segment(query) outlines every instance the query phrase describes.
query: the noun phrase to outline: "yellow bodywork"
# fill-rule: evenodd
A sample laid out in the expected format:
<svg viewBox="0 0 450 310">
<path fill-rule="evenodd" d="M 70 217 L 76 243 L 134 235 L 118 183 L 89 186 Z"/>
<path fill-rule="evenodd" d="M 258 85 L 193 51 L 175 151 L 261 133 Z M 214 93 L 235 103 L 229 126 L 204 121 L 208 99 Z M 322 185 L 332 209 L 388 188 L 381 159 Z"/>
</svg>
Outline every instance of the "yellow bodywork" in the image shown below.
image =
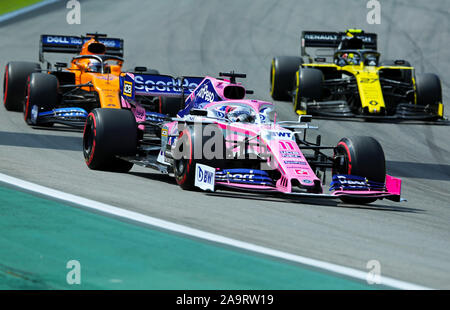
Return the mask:
<svg viewBox="0 0 450 310">
<path fill-rule="evenodd" d="M 385 104 L 379 77 L 379 71 L 383 69 L 398 69 L 414 70 L 414 67 L 398 66 L 381 66 L 377 67 L 373 66 L 365 66 L 363 62 L 359 65 L 354 65 L 338 66 L 334 64 L 303 64 L 304 67 L 311 67 L 320 68 L 322 67 L 333 68 L 339 71 L 347 72 L 353 75 L 356 79 L 361 102 L 362 108 L 367 108 L 367 111 L 372 114 L 378 114 L 385 109 Z M 415 86 L 414 79 L 413 81 Z"/>
</svg>

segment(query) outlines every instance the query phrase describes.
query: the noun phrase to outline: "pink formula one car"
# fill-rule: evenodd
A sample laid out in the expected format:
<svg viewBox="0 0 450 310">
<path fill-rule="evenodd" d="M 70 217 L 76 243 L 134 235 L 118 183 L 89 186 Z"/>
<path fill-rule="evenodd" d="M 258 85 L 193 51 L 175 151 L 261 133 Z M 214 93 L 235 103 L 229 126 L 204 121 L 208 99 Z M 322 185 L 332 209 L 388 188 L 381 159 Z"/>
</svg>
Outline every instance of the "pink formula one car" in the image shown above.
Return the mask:
<svg viewBox="0 0 450 310">
<path fill-rule="evenodd" d="M 156 169 L 163 173 L 173 174 L 178 184 L 184 189 L 200 188 L 213 191 L 223 188 L 231 188 L 256 192 L 324 198 L 337 198 L 350 203 L 367 203 L 384 198 L 400 202 L 401 180 L 386 174 L 384 153 L 381 146 L 374 138 L 360 136 L 344 138 L 335 146 L 322 146 L 320 135 L 312 142 L 306 139 L 306 129 L 318 129 L 310 124 L 311 116 L 302 115 L 297 122 L 276 120 L 276 114 L 272 103 L 256 100 L 244 99 L 248 91 L 236 79 L 246 75 L 232 73 L 220 73 L 221 78 L 206 77 L 202 78 L 190 77 L 174 78 L 170 76 L 126 73 L 121 76 L 121 95 L 122 109 L 95 109 L 88 115 L 83 136 L 83 150 L 86 163 L 92 169 L 127 172 L 136 164 Z M 331 181 L 325 190 L 326 181 L 331 175 Z"/>
</svg>

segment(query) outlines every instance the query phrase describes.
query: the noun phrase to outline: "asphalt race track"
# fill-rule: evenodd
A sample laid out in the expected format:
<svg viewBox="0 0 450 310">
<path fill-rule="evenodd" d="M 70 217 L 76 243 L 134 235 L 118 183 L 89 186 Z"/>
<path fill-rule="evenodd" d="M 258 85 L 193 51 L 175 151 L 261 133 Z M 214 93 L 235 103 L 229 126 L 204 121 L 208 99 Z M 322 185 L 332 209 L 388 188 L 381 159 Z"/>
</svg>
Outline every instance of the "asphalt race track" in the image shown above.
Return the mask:
<svg viewBox="0 0 450 310">
<path fill-rule="evenodd" d="M 182 191 L 173 179 L 152 170 L 135 167 L 128 175 L 91 171 L 85 165 L 81 150 L 81 132 L 58 126 L 56 130 L 34 129 L 27 126 L 20 113 L 7 112 L 2 105 L 0 109 L 0 172 L 35 183 L 199 229 L 290 253 L 363 270 L 369 260 L 380 261 L 382 275 L 433 288 L 450 289 L 450 127 L 437 125 L 373 123 L 355 121 L 317 120 L 324 143 L 334 145 L 344 136 L 359 135 L 373 135 L 383 146 L 387 161 L 388 174 L 404 179 L 403 196 L 409 201 L 400 203 L 381 201 L 365 206 L 346 205 L 338 202 L 273 198 L 223 191 L 212 194 Z M 255 91 L 253 97 L 269 101 L 269 70 L 272 57 L 278 55 L 299 55 L 301 30 L 325 30 L 340 31 L 349 28 L 360 28 L 379 34 L 379 48 L 385 59 L 407 59 L 420 72 L 435 72 L 441 77 L 447 114 L 450 109 L 450 7 L 447 0 L 424 1 L 401 0 L 382 3 L 381 25 L 368 25 L 366 1 L 291 0 L 227 0 L 182 0 L 123 1 L 91 0 L 82 2 L 81 25 L 67 25 L 65 2 L 28 17 L 0 26 L 0 35 L 3 39 L 0 51 L 0 69 L 10 60 L 37 61 L 40 33 L 78 35 L 96 31 L 125 39 L 125 60 L 127 69 L 142 64 L 170 75 L 217 75 L 219 71 L 233 70 L 247 73 L 246 87 Z M 295 119 L 290 102 L 276 102 L 279 119 Z M 55 61 L 69 58 L 56 55 L 49 58 Z"/>
</svg>

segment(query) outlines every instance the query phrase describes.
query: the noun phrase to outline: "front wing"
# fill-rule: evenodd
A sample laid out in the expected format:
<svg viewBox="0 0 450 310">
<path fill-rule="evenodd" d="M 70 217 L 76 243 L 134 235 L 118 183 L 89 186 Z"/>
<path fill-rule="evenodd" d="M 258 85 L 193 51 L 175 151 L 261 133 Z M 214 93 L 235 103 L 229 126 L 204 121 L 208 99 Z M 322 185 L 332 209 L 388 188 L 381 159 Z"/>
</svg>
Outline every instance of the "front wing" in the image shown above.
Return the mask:
<svg viewBox="0 0 450 310">
<path fill-rule="evenodd" d="M 324 101 L 322 102 L 315 102 L 307 103 L 307 113 L 311 115 L 318 116 L 336 118 L 355 118 L 375 120 L 384 120 L 399 121 L 406 120 L 429 121 L 446 122 L 446 120 L 441 118 L 438 114 L 431 111 L 425 106 L 419 106 L 414 104 L 406 103 L 398 104 L 396 108 L 395 114 L 391 115 L 373 114 L 355 114 L 346 101 Z"/>
<path fill-rule="evenodd" d="M 214 191 L 219 187 L 232 188 L 246 191 L 266 193 L 278 193 L 289 196 L 294 196 L 308 198 L 337 199 L 342 197 L 355 198 L 367 198 L 388 199 L 397 202 L 404 201 L 401 197 L 401 179 L 387 175 L 385 184 L 381 186 L 366 186 L 369 182 L 357 183 L 363 178 L 348 176 L 344 176 L 344 181 L 337 186 L 333 186 L 330 190 L 330 194 L 301 192 L 285 192 L 276 186 L 274 182 L 270 182 L 269 180 L 265 180 L 263 175 L 260 175 L 259 179 L 252 179 L 251 181 L 243 175 L 239 179 L 234 176 L 227 178 L 223 178 L 219 170 L 203 165 L 196 165 L 196 181 L 195 185 L 201 189 L 206 190 Z"/>
<path fill-rule="evenodd" d="M 59 108 L 49 111 L 40 112 L 36 111 L 32 111 L 32 116 L 31 120 L 33 125 L 40 125 L 56 123 L 62 124 L 73 127 L 84 127 L 85 121 L 88 115 L 87 111 L 81 108 Z"/>
</svg>

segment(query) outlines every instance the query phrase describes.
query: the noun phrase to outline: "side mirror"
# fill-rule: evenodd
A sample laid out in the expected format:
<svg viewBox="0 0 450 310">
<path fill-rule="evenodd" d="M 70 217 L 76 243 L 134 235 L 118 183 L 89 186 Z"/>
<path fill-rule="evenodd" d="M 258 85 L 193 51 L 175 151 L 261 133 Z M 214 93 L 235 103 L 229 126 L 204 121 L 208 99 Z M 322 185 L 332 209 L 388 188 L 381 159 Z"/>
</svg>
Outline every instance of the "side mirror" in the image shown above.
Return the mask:
<svg viewBox="0 0 450 310">
<path fill-rule="evenodd" d="M 298 122 L 301 123 L 310 123 L 312 120 L 312 116 L 310 115 L 300 115 L 298 119 Z"/>
<path fill-rule="evenodd" d="M 55 65 L 56 68 L 66 68 L 68 66 L 67 63 L 57 62 Z"/>
<path fill-rule="evenodd" d="M 134 68 L 134 71 L 137 72 L 143 72 L 147 71 L 147 67 L 142 66 L 138 66 Z"/>
</svg>

